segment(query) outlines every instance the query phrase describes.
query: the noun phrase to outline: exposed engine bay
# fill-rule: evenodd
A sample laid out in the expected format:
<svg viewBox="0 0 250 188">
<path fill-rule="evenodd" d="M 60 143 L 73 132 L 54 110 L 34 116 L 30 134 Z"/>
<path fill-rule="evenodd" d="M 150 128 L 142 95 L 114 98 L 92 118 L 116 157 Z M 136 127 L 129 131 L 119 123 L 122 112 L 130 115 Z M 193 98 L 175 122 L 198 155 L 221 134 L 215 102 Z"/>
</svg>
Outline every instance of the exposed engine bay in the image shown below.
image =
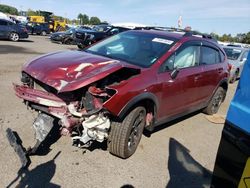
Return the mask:
<svg viewBox="0 0 250 188">
<path fill-rule="evenodd" d="M 74 145 L 81 147 L 89 147 L 93 141 L 102 142 L 108 138 L 110 128 L 112 120 L 112 114 L 104 106 L 105 102 L 111 99 L 117 92 L 112 86 L 118 85 L 130 78 L 140 73 L 140 70 L 123 67 L 119 70 L 110 74 L 104 78 L 79 89 L 73 91 L 60 93 L 54 88 L 36 79 L 25 72 L 23 72 L 21 77 L 22 85 L 13 85 L 17 96 L 23 100 L 23 101 L 30 110 L 34 110 L 38 112 L 38 116 L 34 122 L 33 125 L 35 132 L 37 142 L 32 151 L 34 153 L 41 143 L 45 140 L 50 131 L 53 126 L 53 121 L 57 120 L 60 130 L 61 135 L 67 135 L 71 136 Z"/>
</svg>

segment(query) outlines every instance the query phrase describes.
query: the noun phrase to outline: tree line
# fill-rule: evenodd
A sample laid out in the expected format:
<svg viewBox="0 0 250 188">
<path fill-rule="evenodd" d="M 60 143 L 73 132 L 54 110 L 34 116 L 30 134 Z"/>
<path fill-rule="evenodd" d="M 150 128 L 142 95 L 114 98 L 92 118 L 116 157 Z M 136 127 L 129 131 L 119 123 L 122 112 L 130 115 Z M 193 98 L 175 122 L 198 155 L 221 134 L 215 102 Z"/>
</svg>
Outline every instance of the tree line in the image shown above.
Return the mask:
<svg viewBox="0 0 250 188">
<path fill-rule="evenodd" d="M 6 5 L 0 4 L 0 12 L 7 13 L 13 15 L 18 15 L 18 10 L 14 7 L 13 7 Z"/>
<path fill-rule="evenodd" d="M 77 18 L 78 18 L 80 26 L 81 25 L 89 25 L 87 24 L 93 25 L 100 24 L 101 22 L 101 20 L 97 17 L 96 16 L 92 17 L 89 18 L 89 16 L 85 14 L 80 14 L 82 13 L 78 14 Z"/>
<path fill-rule="evenodd" d="M 246 33 L 240 33 L 235 36 L 233 36 L 230 34 L 224 34 L 221 36 L 217 35 L 219 34 L 211 33 L 210 35 L 219 41 L 225 42 L 229 42 L 234 43 L 232 42 L 241 43 L 250 44 L 250 32 Z"/>
</svg>

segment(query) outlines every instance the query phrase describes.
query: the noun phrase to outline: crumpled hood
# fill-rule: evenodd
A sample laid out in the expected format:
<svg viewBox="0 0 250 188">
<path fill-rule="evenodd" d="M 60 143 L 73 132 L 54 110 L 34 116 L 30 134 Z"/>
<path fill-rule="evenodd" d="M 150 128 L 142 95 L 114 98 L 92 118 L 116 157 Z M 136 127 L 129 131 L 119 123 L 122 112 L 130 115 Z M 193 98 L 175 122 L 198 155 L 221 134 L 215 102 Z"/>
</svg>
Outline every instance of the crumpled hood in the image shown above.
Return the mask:
<svg viewBox="0 0 250 188">
<path fill-rule="evenodd" d="M 124 67 L 130 67 L 128 64 L 115 60 L 101 56 L 95 55 L 81 51 L 62 51 L 49 54 L 39 57 L 31 62 L 27 63 L 23 66 L 23 71 L 27 73 L 36 79 L 56 89 L 60 92 L 72 91 L 80 88 L 99 80 L 116 71 Z"/>
</svg>

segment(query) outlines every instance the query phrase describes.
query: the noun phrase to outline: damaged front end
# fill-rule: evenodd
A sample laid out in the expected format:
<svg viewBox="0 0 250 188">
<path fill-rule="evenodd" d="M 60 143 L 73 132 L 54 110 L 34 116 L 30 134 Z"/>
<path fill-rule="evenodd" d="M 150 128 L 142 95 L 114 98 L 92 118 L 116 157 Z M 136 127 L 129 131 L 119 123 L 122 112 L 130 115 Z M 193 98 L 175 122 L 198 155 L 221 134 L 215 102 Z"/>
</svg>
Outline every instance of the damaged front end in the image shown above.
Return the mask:
<svg viewBox="0 0 250 188">
<path fill-rule="evenodd" d="M 35 153 L 40 144 L 45 140 L 53 126 L 53 121 L 57 120 L 60 130 L 61 135 L 68 135 L 72 137 L 73 145 L 80 147 L 89 147 L 93 141 L 103 142 L 108 136 L 112 119 L 112 115 L 109 110 L 104 107 L 105 103 L 111 99 L 117 92 L 115 89 L 112 89 L 112 85 L 120 84 L 122 81 L 126 80 L 139 73 L 139 70 L 124 67 L 112 73 L 103 78 L 78 89 L 72 91 L 60 92 L 53 87 L 40 81 L 23 71 L 21 79 L 22 83 L 21 85 L 14 84 L 15 95 L 22 99 L 26 106 L 30 109 L 38 112 L 38 116 L 34 122 L 33 125 L 35 132 L 37 142 L 34 147 L 29 150 L 30 153 Z"/>
</svg>

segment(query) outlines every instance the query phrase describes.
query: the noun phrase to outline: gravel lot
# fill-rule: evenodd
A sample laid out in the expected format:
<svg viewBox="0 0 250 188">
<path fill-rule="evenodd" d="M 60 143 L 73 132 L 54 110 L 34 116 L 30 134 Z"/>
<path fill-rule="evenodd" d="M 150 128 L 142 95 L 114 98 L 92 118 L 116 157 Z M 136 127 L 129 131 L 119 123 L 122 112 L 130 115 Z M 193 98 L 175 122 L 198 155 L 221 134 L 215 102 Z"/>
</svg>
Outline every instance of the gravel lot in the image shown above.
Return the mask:
<svg viewBox="0 0 250 188">
<path fill-rule="evenodd" d="M 30 36 L 29 40 L 18 42 L 0 41 L 0 125 L 1 129 L 0 140 L 0 187 L 27 187 L 119 187 L 166 187 L 170 188 L 179 187 L 209 187 L 209 184 L 223 125 L 210 123 L 202 113 L 196 113 L 187 117 L 160 127 L 150 136 L 143 136 L 137 151 L 133 156 L 126 160 L 121 159 L 111 155 L 104 146 L 106 144 L 96 145 L 90 150 L 84 151 L 72 146 L 71 138 L 67 137 L 62 137 L 50 147 L 50 152 L 42 156 L 31 156 L 31 164 L 28 170 L 20 170 L 20 161 L 8 142 L 5 135 L 5 131 L 9 126 L 18 133 L 22 140 L 25 147 L 33 145 L 34 141 L 34 134 L 32 125 L 35 115 L 26 109 L 25 105 L 14 94 L 12 83 L 15 82 L 20 83 L 20 72 L 22 64 L 30 60 L 35 57 L 45 53 L 62 50 L 76 50 L 77 46 L 55 44 L 50 42 L 47 37 L 37 36 Z M 223 104 L 218 114 L 226 115 L 230 100 L 234 94 L 237 83 L 229 86 L 226 100 Z M 56 159 L 52 159 L 59 153 L 60 153 Z"/>
</svg>

